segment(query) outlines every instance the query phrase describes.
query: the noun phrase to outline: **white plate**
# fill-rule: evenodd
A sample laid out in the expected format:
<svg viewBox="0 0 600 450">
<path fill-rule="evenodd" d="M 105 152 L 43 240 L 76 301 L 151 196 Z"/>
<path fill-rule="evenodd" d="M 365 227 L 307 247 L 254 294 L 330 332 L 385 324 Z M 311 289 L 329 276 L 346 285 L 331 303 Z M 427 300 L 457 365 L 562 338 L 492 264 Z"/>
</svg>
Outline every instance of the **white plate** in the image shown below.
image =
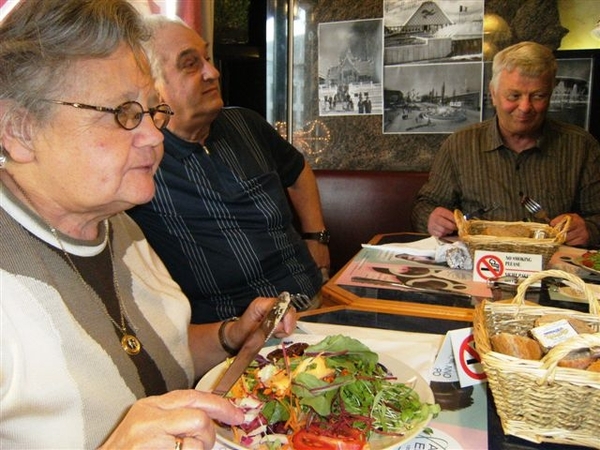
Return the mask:
<svg viewBox="0 0 600 450">
<path fill-rule="evenodd" d="M 379 361 L 396 377 L 398 382 L 411 386 L 418 394 L 422 403 L 435 403 L 434 395 L 428 384 L 415 370 L 398 360 L 386 354 L 379 354 Z M 419 434 L 429 423 L 432 417 L 430 416 L 417 425 L 403 436 L 384 436 L 376 435 L 368 441 L 370 450 L 391 450 L 402 444 L 411 440 Z M 197 384 L 196 389 L 203 391 L 211 391 L 224 371 L 226 363 L 221 363 L 208 372 Z M 238 450 L 247 450 L 247 448 L 233 441 L 233 436 L 229 428 L 217 426 L 217 441 L 231 448 Z M 314 344 L 323 340 L 324 336 L 308 335 L 304 336 L 298 336 L 293 340 L 286 338 L 284 342 L 305 342 L 309 344 Z M 280 347 L 273 346 L 262 349 L 261 354 L 265 355 Z"/>
<path fill-rule="evenodd" d="M 560 293 L 568 297 L 571 297 L 575 299 L 586 300 L 582 291 L 574 287 L 568 286 L 560 286 L 558 289 Z M 586 283 L 587 287 L 591 290 L 595 297 L 600 299 L 600 285 L 597 285 Z"/>
<path fill-rule="evenodd" d="M 587 266 L 582 263 L 583 259 L 582 257 L 576 257 L 572 258 L 573 265 L 574 264 L 583 269 L 586 270 L 591 273 L 598 275 L 600 275 L 600 271 L 593 268 Z"/>
</svg>

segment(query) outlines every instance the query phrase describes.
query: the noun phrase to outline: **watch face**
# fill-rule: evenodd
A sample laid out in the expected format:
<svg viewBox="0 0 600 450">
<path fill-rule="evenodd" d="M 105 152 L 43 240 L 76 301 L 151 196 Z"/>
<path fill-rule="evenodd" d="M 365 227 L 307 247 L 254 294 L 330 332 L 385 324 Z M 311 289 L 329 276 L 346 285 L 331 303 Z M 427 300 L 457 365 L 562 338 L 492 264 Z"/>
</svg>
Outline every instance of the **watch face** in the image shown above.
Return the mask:
<svg viewBox="0 0 600 450">
<path fill-rule="evenodd" d="M 324 244 L 328 244 L 330 240 L 330 233 L 326 230 L 325 230 L 321 232 L 320 231 L 319 242 Z"/>
</svg>

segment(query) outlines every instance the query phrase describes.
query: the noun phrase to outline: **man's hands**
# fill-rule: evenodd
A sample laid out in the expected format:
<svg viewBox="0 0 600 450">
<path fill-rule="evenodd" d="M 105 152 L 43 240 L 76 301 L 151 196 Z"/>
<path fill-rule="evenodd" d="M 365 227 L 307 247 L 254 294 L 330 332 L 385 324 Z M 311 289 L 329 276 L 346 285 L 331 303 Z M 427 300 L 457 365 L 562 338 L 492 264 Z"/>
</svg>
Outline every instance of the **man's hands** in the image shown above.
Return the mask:
<svg viewBox="0 0 600 450">
<path fill-rule="evenodd" d="M 429 216 L 427 228 L 428 232 L 431 236 L 440 237 L 454 233 L 457 229 L 457 228 L 453 212 L 443 207 L 436 207 Z"/>
<path fill-rule="evenodd" d="M 550 221 L 550 226 L 555 226 L 565 219 L 567 215 L 571 217 L 571 221 L 565 244 L 572 246 L 581 246 L 585 247 L 589 241 L 589 232 L 583 218 L 577 214 L 573 213 L 559 215 Z M 448 209 L 441 207 L 437 207 L 431 213 L 428 220 L 428 233 L 433 236 L 440 237 L 454 233 L 457 229 L 453 213 Z"/>
<path fill-rule="evenodd" d="M 589 241 L 589 232 L 583 218 L 577 214 L 573 213 L 569 213 L 567 214 L 562 214 L 551 220 L 550 225 L 555 226 L 561 222 L 566 216 L 570 216 L 571 220 L 566 239 L 565 244 L 571 246 L 580 246 L 585 247 Z"/>
</svg>

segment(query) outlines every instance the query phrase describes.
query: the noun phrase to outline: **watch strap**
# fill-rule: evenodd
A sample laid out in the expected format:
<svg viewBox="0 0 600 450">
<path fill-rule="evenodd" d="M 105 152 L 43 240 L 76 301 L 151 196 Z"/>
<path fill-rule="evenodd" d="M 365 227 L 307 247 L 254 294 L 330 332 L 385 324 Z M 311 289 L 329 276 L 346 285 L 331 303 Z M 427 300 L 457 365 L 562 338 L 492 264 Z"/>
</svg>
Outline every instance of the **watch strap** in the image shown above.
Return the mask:
<svg viewBox="0 0 600 450">
<path fill-rule="evenodd" d="M 317 232 L 308 232 L 304 233 L 301 235 L 302 239 L 307 240 L 315 240 L 319 242 L 324 244 L 328 244 L 330 240 L 330 234 L 328 230 L 325 229 Z"/>
</svg>

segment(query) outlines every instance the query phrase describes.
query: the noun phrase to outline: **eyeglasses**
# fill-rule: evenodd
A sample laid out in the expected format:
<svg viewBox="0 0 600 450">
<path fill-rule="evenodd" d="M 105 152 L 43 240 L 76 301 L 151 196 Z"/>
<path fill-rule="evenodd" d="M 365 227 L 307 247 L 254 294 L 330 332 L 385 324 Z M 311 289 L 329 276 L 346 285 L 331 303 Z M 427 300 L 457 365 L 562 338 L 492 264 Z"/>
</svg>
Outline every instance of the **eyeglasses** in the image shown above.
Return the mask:
<svg viewBox="0 0 600 450">
<path fill-rule="evenodd" d="M 136 101 L 128 101 L 123 103 L 115 108 L 111 108 L 99 106 L 95 106 L 81 103 L 75 103 L 56 100 L 43 100 L 51 103 L 69 106 L 82 109 L 87 109 L 114 114 L 116 122 L 123 128 L 127 130 L 132 130 L 139 126 L 142 121 L 144 114 L 149 114 L 152 119 L 155 126 L 159 129 L 163 129 L 168 125 L 170 118 L 174 113 L 169 105 L 163 103 L 144 111 L 142 105 Z"/>
</svg>

